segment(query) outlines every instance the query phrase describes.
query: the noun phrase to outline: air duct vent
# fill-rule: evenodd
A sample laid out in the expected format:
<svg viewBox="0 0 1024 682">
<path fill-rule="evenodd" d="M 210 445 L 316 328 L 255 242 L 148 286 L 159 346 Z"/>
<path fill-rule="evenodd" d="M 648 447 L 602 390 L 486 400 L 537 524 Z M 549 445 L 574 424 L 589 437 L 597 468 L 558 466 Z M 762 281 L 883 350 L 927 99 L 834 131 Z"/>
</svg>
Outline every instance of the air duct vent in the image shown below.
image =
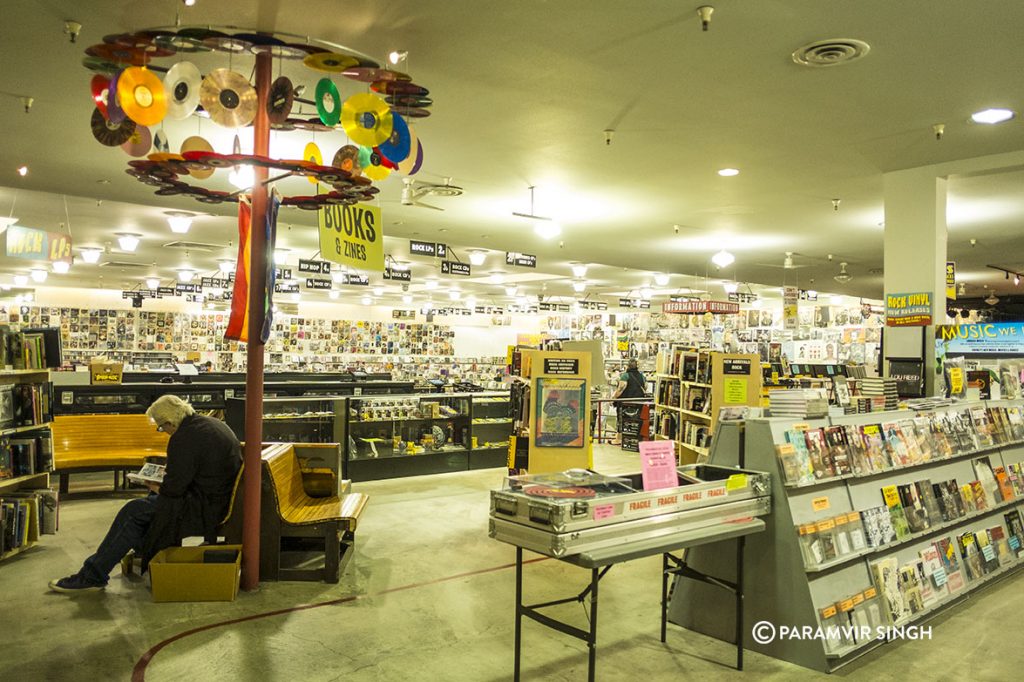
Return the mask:
<svg viewBox="0 0 1024 682">
<path fill-rule="evenodd" d="M 792 57 L 793 61 L 800 65 L 810 67 L 826 67 L 849 63 L 867 55 L 871 47 L 865 42 L 854 39 L 830 39 L 811 43 L 800 48 L 793 52 Z"/>
<path fill-rule="evenodd" d="M 152 264 L 148 263 L 131 262 L 123 261 L 106 261 L 101 263 L 100 262 L 100 267 L 120 268 L 144 268 L 148 269 L 152 267 Z"/>
<path fill-rule="evenodd" d="M 210 252 L 220 251 L 228 247 L 222 244 L 212 244 L 196 242 L 182 241 L 174 241 L 163 245 L 164 248 L 169 248 L 193 251 Z"/>
</svg>

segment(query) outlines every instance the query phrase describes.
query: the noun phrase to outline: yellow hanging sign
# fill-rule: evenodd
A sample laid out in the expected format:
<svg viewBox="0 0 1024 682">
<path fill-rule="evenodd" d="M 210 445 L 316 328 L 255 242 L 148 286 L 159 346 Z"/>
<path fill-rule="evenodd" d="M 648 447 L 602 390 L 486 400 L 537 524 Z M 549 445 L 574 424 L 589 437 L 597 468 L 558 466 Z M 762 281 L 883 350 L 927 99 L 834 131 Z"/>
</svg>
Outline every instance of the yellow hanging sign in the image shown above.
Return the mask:
<svg viewBox="0 0 1024 682">
<path fill-rule="evenodd" d="M 365 271 L 384 271 L 383 227 L 380 208 L 371 205 L 358 203 L 353 205 L 331 205 L 320 208 L 318 213 L 320 256 L 329 261 L 349 266 L 355 269 Z"/>
</svg>

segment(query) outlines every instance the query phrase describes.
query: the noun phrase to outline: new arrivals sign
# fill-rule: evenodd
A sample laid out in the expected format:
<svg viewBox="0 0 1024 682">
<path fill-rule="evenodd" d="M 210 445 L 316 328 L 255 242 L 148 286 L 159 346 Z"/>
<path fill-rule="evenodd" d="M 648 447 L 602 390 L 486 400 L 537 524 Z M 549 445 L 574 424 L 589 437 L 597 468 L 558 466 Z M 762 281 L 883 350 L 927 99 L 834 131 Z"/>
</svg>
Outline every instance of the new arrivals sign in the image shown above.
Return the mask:
<svg viewBox="0 0 1024 682">
<path fill-rule="evenodd" d="M 915 293 L 886 294 L 886 326 L 892 327 L 909 326 L 926 326 L 932 323 L 932 307 L 931 294 L 927 292 L 919 292 Z"/>
</svg>

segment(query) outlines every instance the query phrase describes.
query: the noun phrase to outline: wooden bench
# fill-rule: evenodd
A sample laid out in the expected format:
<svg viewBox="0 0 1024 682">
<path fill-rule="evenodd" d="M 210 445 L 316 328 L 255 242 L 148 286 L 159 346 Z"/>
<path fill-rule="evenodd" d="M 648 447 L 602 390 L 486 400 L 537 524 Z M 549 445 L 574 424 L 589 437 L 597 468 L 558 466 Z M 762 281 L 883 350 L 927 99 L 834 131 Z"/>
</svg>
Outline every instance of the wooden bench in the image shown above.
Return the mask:
<svg viewBox="0 0 1024 682">
<path fill-rule="evenodd" d="M 117 489 L 120 474 L 122 488 L 126 482 L 125 475 L 130 471 L 137 470 L 150 458 L 166 456 L 167 434 L 159 432 L 145 414 L 89 414 L 85 415 L 57 415 L 52 424 L 54 459 L 54 472 L 60 474 L 60 492 L 67 494 L 70 474 L 91 471 L 113 470 L 115 475 L 114 484 Z"/>
<path fill-rule="evenodd" d="M 274 443 L 264 447 L 262 455 L 262 488 L 260 535 L 260 579 L 338 582 L 342 567 L 354 553 L 355 531 L 359 518 L 367 504 L 367 496 L 355 493 L 319 498 L 310 497 L 305 490 L 299 461 L 293 443 Z M 307 553 L 311 542 L 316 553 L 324 552 L 324 568 L 287 567 L 282 555 Z"/>
</svg>

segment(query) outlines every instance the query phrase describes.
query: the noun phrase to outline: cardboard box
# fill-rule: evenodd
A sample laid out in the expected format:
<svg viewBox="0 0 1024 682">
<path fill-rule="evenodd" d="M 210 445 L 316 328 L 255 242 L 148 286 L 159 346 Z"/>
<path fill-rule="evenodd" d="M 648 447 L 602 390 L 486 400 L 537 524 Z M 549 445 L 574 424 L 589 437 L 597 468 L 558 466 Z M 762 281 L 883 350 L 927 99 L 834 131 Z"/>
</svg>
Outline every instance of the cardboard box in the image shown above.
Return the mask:
<svg viewBox="0 0 1024 682">
<path fill-rule="evenodd" d="M 91 361 L 89 367 L 91 384 L 96 385 L 119 385 L 122 383 L 123 371 L 123 363 L 118 362 L 100 361 Z"/>
<path fill-rule="evenodd" d="M 154 602 L 232 601 L 237 594 L 240 577 L 241 545 L 209 545 L 189 547 L 173 547 L 162 550 L 153 558 L 149 565 L 153 598 Z M 235 550 L 236 554 L 232 563 L 204 563 L 204 555 L 208 552 L 223 552 Z"/>
</svg>

